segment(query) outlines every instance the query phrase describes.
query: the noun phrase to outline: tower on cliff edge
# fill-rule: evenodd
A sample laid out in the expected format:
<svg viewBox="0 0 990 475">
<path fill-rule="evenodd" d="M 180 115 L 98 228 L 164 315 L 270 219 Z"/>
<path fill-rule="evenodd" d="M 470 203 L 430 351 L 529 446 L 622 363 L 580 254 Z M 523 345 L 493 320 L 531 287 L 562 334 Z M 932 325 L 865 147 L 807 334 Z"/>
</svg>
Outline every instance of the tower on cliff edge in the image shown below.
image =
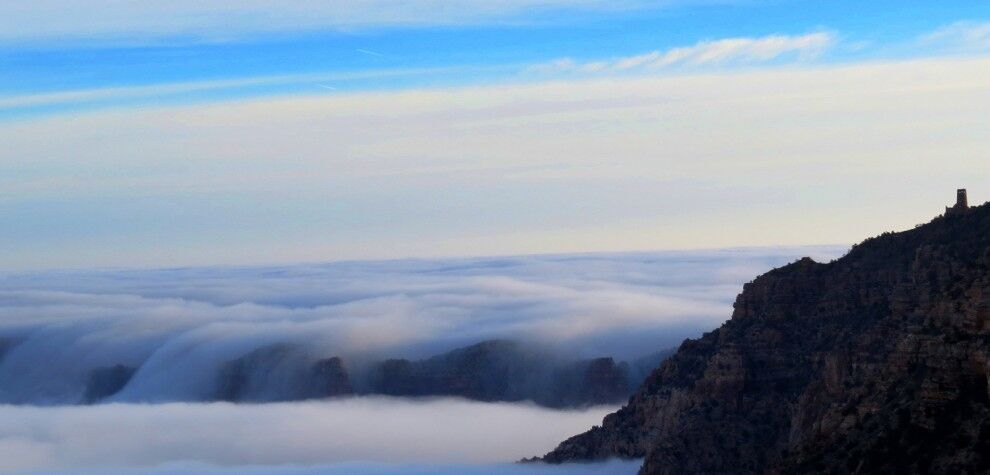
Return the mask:
<svg viewBox="0 0 990 475">
<path fill-rule="evenodd" d="M 966 189 L 958 189 L 957 192 L 956 204 L 952 207 L 947 207 L 945 214 L 947 216 L 964 213 L 969 209 Z"/>
</svg>

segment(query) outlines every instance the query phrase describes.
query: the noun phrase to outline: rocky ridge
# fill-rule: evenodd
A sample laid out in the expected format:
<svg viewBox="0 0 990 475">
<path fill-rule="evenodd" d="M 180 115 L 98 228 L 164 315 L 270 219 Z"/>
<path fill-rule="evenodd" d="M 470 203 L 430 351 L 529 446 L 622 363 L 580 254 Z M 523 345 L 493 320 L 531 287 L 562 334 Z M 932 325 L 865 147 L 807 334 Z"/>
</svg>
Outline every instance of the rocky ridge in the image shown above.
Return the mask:
<svg viewBox="0 0 990 475">
<path fill-rule="evenodd" d="M 661 352 L 628 362 L 618 362 L 610 357 L 576 360 L 537 349 L 532 346 L 509 340 L 489 340 L 420 360 L 389 359 L 349 367 L 348 362 L 338 356 L 318 358 L 301 345 L 275 344 L 254 349 L 221 365 L 215 376 L 215 387 L 205 400 L 237 402 L 272 402 L 368 395 L 384 395 L 396 397 L 459 397 L 481 401 L 530 401 L 543 406 L 560 408 L 619 403 L 627 399 L 649 373 L 643 368 L 652 368 L 671 351 Z M 125 388 L 139 368 L 122 365 L 95 368 L 89 373 L 82 403 L 93 404 L 112 397 Z"/>
<path fill-rule="evenodd" d="M 853 473 L 990 473 L 990 206 L 956 209 L 916 229 L 869 238 L 840 259 L 822 264 L 806 258 L 770 272 L 745 285 L 735 303 L 732 317 L 721 328 L 686 342 L 651 374 L 623 408 L 605 418 L 602 425 L 569 439 L 541 459 L 550 463 L 618 458 L 646 458 L 640 474 Z"/>
<path fill-rule="evenodd" d="M 572 361 L 560 359 L 513 341 L 503 340 L 491 340 L 418 361 L 399 359 L 386 360 L 372 370 L 368 393 L 395 396 L 454 396 L 483 401 L 532 401 L 540 405 L 551 407 L 573 407 L 600 404 L 614 404 L 625 400 L 645 377 L 638 370 L 639 360 L 631 362 L 617 362 L 611 357 Z M 650 360 L 659 356 L 652 355 L 643 359 Z"/>
</svg>

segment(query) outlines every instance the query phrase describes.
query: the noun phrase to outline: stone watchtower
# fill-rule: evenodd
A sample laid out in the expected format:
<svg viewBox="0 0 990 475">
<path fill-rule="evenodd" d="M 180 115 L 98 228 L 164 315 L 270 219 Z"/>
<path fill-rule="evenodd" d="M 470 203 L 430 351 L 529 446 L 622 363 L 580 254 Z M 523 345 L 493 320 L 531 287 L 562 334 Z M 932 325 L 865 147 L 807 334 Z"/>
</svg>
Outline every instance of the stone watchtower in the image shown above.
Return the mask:
<svg viewBox="0 0 990 475">
<path fill-rule="evenodd" d="M 966 189 L 958 189 L 957 192 L 956 204 L 952 207 L 947 207 L 945 214 L 947 216 L 960 214 L 964 213 L 969 209 Z"/>
</svg>

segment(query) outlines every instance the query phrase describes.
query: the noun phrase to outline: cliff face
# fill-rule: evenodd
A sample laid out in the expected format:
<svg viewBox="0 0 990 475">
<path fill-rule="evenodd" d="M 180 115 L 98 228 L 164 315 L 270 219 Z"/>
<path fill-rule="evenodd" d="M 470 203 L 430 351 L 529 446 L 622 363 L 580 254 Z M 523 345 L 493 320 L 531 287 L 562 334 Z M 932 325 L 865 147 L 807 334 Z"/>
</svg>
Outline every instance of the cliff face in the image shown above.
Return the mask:
<svg viewBox="0 0 990 475">
<path fill-rule="evenodd" d="M 307 380 L 311 386 L 308 392 L 307 396 L 311 398 L 324 398 L 350 395 L 354 392 L 350 378 L 346 368 L 341 358 L 337 357 L 333 357 L 320 360 L 311 366 Z"/>
<path fill-rule="evenodd" d="M 717 330 L 684 342 L 678 351 L 655 370 L 621 410 L 606 417 L 602 425 L 566 441 L 543 458 L 549 462 L 625 457 L 646 457 L 641 474 L 708 473 L 986 473 L 990 468 L 990 209 L 986 204 L 910 230 L 867 240 L 840 259 L 824 265 L 805 259 L 772 271 L 747 284 L 735 302 L 732 318 Z"/>
<path fill-rule="evenodd" d="M 250 401 L 257 402 L 298 400 L 335 397 L 353 395 L 352 382 L 343 361 L 338 357 L 325 358 L 312 362 L 302 347 L 286 344 L 280 344 L 260 348 L 226 363 L 221 369 L 217 378 L 218 385 L 214 399 L 235 402 Z"/>
<path fill-rule="evenodd" d="M 394 396 L 454 396 L 483 401 L 532 401 L 540 405 L 552 407 L 570 407 L 614 403 L 625 400 L 639 382 L 630 372 L 628 363 L 617 363 L 611 358 L 574 361 L 561 361 L 548 354 L 508 340 L 491 340 L 455 350 L 423 360 L 411 361 L 400 359 L 387 360 L 376 367 L 371 378 L 370 393 Z"/>
<path fill-rule="evenodd" d="M 214 386 L 203 396 L 203 400 L 237 402 L 271 402 L 372 395 L 385 395 L 399 397 L 458 397 L 481 401 L 530 401 L 539 405 L 560 408 L 619 403 L 625 400 L 645 378 L 644 365 L 654 366 L 671 351 L 660 352 L 630 362 L 616 362 L 612 357 L 578 360 L 548 352 L 534 346 L 506 340 L 489 340 L 420 360 L 390 359 L 382 361 L 360 361 L 354 365 L 339 356 L 321 357 L 309 349 L 298 344 L 282 343 L 257 348 L 221 364 L 215 374 Z M 80 402 L 88 404 L 109 401 L 127 386 L 140 367 L 118 365 L 94 368 L 88 375 Z"/>
</svg>

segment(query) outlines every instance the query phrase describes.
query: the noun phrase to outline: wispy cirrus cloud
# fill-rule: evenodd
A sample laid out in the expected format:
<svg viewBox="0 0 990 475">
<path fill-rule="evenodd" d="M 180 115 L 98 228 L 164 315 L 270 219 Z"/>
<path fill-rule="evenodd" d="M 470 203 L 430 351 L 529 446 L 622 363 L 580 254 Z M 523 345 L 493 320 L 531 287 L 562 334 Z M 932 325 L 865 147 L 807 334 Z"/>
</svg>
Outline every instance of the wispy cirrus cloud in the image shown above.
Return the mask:
<svg viewBox="0 0 990 475">
<path fill-rule="evenodd" d="M 833 46 L 837 40 L 835 34 L 830 32 L 816 32 L 803 35 L 792 36 L 786 35 L 773 35 L 753 38 L 747 37 L 740 37 L 698 42 L 693 45 L 653 51 L 643 54 L 594 61 L 580 62 L 566 57 L 530 67 L 530 71 L 544 73 L 597 73 L 647 71 L 682 66 L 706 66 L 739 63 L 759 63 L 773 61 L 787 55 L 792 55 L 800 59 L 805 59 L 819 55 Z"/>
<path fill-rule="evenodd" d="M 921 37 L 922 44 L 960 51 L 979 51 L 990 50 L 990 21 L 960 21 L 940 28 Z"/>
<path fill-rule="evenodd" d="M 391 69 L 267 76 L 86 89 L 17 95 L 0 96 L 0 114 L 30 111 L 37 108 L 54 107 L 101 105 L 187 96 L 200 93 L 222 93 L 249 96 L 252 89 L 263 89 L 270 96 L 274 90 L 283 93 L 312 92 L 298 89 L 300 85 L 331 89 L 319 84 L 330 80 L 350 82 L 368 79 L 393 79 L 419 77 L 429 78 L 441 74 L 480 72 L 490 73 L 521 71 L 550 74 L 576 72 L 583 73 L 646 72 L 681 66 L 709 66 L 713 65 L 768 62 L 790 55 L 805 59 L 820 55 L 836 42 L 835 34 L 828 32 L 818 32 L 798 36 L 774 35 L 755 38 L 726 38 L 637 55 L 598 61 L 580 62 L 567 58 L 529 65 L 449 66 L 443 67 Z M 356 49 L 360 54 L 382 57 L 382 53 L 364 49 Z"/>
<path fill-rule="evenodd" d="M 311 92 L 312 87 L 326 88 L 322 82 L 331 81 L 349 83 L 355 81 L 394 78 L 429 77 L 433 75 L 475 71 L 495 70 L 499 67 L 452 67 L 385 69 L 319 73 L 276 75 L 214 80 L 207 80 L 128 86 L 96 88 L 13 95 L 0 95 L 0 114 L 39 107 L 82 105 L 102 105 L 134 100 L 146 100 L 188 96 L 199 93 L 248 91 L 252 89 L 263 88 L 269 92 L 274 88 L 283 93 L 298 92 L 297 87 L 306 86 L 305 92 Z"/>
<path fill-rule="evenodd" d="M 0 237 L 0 259 L 6 268 L 300 261 L 323 259 L 706 247 L 855 241 L 867 234 L 912 226 L 943 200 L 944 190 L 987 178 L 984 106 L 990 61 L 980 58 L 951 59 L 738 70 L 702 74 L 583 77 L 537 83 L 331 94 L 313 85 L 307 95 L 73 114 L 5 123 L 0 129 L 0 211 L 11 225 Z M 898 177 L 879 186 L 870 176 Z M 898 196 L 900 206 L 892 206 L 886 195 Z M 903 194 L 905 183 L 916 192 Z"/>
<path fill-rule="evenodd" d="M 147 41 L 184 39 L 198 41 L 221 41 L 240 38 L 253 34 L 280 33 L 321 30 L 342 30 L 404 26 L 433 26 L 496 23 L 530 21 L 536 16 L 573 11 L 593 11 L 652 8 L 691 3 L 707 3 L 697 0 L 625 0 L 617 1 L 595 0 L 354 0 L 330 2 L 310 0 L 288 2 L 273 0 L 237 0 L 145 2 L 106 0 L 38 0 L 29 2 L 0 2 L 0 41 L 24 41 L 78 39 L 102 41 Z"/>
</svg>

